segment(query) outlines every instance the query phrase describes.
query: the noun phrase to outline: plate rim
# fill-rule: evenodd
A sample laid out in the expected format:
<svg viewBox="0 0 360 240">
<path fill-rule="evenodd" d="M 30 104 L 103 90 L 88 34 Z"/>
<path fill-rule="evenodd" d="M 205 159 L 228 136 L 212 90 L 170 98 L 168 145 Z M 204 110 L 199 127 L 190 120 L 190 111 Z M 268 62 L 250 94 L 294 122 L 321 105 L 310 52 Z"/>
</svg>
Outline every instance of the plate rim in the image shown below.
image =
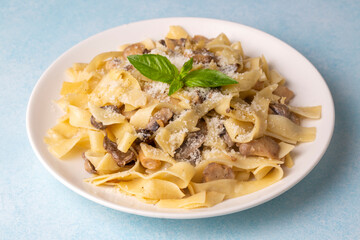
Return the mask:
<svg viewBox="0 0 360 240">
<path fill-rule="evenodd" d="M 242 211 L 259 205 L 269 201 L 277 197 L 292 188 L 309 174 L 319 162 L 322 158 L 327 150 L 331 141 L 333 135 L 335 122 L 335 110 L 333 98 L 330 90 L 323 77 L 317 69 L 309 60 L 293 47 L 282 40 L 263 31 L 249 26 L 234 22 L 212 18 L 184 17 L 168 17 L 166 18 L 159 18 L 143 20 L 124 24 L 99 32 L 83 40 L 69 48 L 53 61 L 42 74 L 34 86 L 28 101 L 26 113 L 26 128 L 29 141 L 32 148 L 36 156 L 47 170 L 60 182 L 76 193 L 92 201 L 104 206 L 124 212 L 154 218 L 183 219 L 194 219 L 220 216 Z M 249 31 L 253 31 L 271 38 L 277 41 L 282 45 L 291 49 L 294 51 L 305 60 L 307 64 L 313 68 L 320 77 L 327 89 L 324 89 L 330 97 L 329 108 L 330 106 L 331 119 L 329 119 L 330 133 L 328 138 L 318 158 L 304 174 L 289 185 L 287 185 L 282 189 L 271 195 L 260 200 L 256 200 L 243 205 L 239 208 L 234 207 L 209 211 L 197 212 L 193 212 L 186 210 L 180 213 L 178 212 L 169 213 L 144 210 L 140 210 L 119 205 L 97 197 L 79 188 L 71 183 L 66 179 L 59 175 L 43 158 L 39 150 L 36 146 L 33 132 L 31 128 L 31 111 L 33 107 L 35 95 L 40 84 L 49 72 L 56 66 L 57 62 L 74 49 L 83 44 L 95 38 L 108 32 L 113 31 L 118 28 L 135 24 L 143 24 L 148 22 L 167 21 L 184 21 L 182 20 L 213 21 L 243 28 Z"/>
</svg>

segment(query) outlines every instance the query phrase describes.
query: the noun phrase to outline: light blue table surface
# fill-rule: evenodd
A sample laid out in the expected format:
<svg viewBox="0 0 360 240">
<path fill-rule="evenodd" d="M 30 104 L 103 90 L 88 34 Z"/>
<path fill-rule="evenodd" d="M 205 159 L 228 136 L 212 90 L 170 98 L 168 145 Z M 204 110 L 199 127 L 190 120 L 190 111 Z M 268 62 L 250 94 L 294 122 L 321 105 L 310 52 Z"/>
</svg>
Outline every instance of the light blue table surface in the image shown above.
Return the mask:
<svg viewBox="0 0 360 240">
<path fill-rule="evenodd" d="M 0 154 L 0 239 L 360 239 L 360 96 L 360 1 L 232 1 L 228 0 L 216 1 L 159 1 L 129 0 L 122 1 L 0 1 L 0 125 L 1 129 Z M 302 181 L 284 194 L 260 206 L 239 213 L 214 218 L 194 220 L 172 220 L 148 218 L 119 212 L 94 203 L 78 195 L 61 184 L 44 168 L 29 145 L 25 127 L 25 113 L 30 94 L 40 76 L 56 58 L 70 47 L 96 33 L 123 24 L 146 19 L 177 16 L 203 17 L 222 19 L 236 22 L 260 29 L 281 39 L 294 47 L 312 62 L 324 77 L 332 93 L 336 109 L 336 124 L 333 138 L 325 155 L 313 171 Z"/>
</svg>

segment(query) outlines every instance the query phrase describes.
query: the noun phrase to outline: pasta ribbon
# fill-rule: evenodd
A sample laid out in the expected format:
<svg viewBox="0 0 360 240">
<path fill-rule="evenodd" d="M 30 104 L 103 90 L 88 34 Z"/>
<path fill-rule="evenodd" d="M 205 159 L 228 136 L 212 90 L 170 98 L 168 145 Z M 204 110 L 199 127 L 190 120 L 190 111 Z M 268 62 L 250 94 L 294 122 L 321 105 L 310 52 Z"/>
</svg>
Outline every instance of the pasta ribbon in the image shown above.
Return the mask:
<svg viewBox="0 0 360 240">
<path fill-rule="evenodd" d="M 216 192 L 207 192 L 203 191 L 203 192 L 198 193 L 183 199 L 161 199 L 157 204 L 158 207 L 167 208 L 184 208 L 191 209 L 205 207 L 210 207 L 222 202 L 225 196 L 224 194 Z"/>
<path fill-rule="evenodd" d="M 278 115 L 269 114 L 268 117 L 268 131 L 284 137 L 293 141 L 306 142 L 314 141 L 316 136 L 316 128 L 312 127 L 302 127 L 292 122 L 292 121 L 285 117 Z"/>
<path fill-rule="evenodd" d="M 128 72 L 116 69 L 111 69 L 98 84 L 90 95 L 90 102 L 98 106 L 103 106 L 108 104 L 113 105 L 119 106 L 125 103 L 131 105 L 135 107 L 141 107 L 146 105 L 147 101 L 146 95 L 142 92 L 139 84 L 137 80 L 133 77 Z"/>
</svg>

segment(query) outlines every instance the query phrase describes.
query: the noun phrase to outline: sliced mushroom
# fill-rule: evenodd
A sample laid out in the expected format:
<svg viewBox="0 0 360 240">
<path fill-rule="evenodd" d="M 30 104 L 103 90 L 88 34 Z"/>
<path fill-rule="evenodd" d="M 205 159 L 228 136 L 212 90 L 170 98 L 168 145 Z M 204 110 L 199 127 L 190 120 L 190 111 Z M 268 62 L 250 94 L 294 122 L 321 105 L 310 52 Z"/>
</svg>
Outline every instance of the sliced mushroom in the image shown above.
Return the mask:
<svg viewBox="0 0 360 240">
<path fill-rule="evenodd" d="M 235 179 L 235 175 L 231 167 L 229 167 L 225 165 L 213 162 L 213 163 L 208 164 L 203 171 L 203 182 L 207 182 L 222 179 Z"/>
<path fill-rule="evenodd" d="M 206 99 L 208 94 L 199 90 L 197 90 L 195 91 L 196 95 L 197 96 L 194 96 L 191 100 L 193 104 L 199 104 L 203 103 Z"/>
<path fill-rule="evenodd" d="M 94 116 L 92 115 L 91 114 L 90 121 L 90 122 L 96 129 L 103 130 L 106 128 L 106 124 L 105 126 L 102 122 L 98 122 L 96 121 Z"/>
<path fill-rule="evenodd" d="M 123 57 L 126 58 L 131 55 L 139 55 L 143 54 L 146 49 L 144 44 L 140 43 L 134 43 L 136 44 L 132 44 L 125 48 L 123 52 Z"/>
<path fill-rule="evenodd" d="M 238 72 L 240 65 L 239 63 L 235 63 L 233 64 L 229 64 L 221 66 L 219 63 L 218 65 L 220 69 L 219 70 L 225 74 L 233 73 Z M 219 60 L 215 57 L 214 60 L 217 61 Z"/>
<path fill-rule="evenodd" d="M 158 111 L 151 117 L 149 122 L 146 127 L 146 129 L 153 131 L 156 131 L 159 127 L 163 127 L 167 125 L 169 120 L 172 118 L 173 114 L 173 112 L 168 108 L 163 108 Z"/>
<path fill-rule="evenodd" d="M 138 153 L 138 158 L 142 166 L 148 169 L 154 170 L 159 168 L 161 165 L 161 161 L 156 159 L 146 158 L 142 150 L 140 148 L 140 151 Z"/>
<path fill-rule="evenodd" d="M 184 160 L 192 162 L 190 163 L 195 163 L 195 161 L 199 158 L 201 154 L 199 150 L 199 148 L 203 145 L 207 133 L 207 129 L 205 121 L 201 119 L 196 126 L 201 129 L 199 131 L 189 133 L 182 144 L 176 151 L 175 155 L 175 159 L 180 160 Z"/>
<path fill-rule="evenodd" d="M 139 129 L 137 131 L 139 138 L 141 141 L 146 143 L 151 144 L 153 140 L 152 138 L 153 134 L 159 127 L 163 127 L 167 125 L 169 121 L 173 116 L 173 112 L 168 108 L 162 108 L 151 117 L 149 122 L 146 127 L 147 128 Z"/>
<path fill-rule="evenodd" d="M 221 139 L 222 138 L 229 148 L 233 147 L 235 144 L 232 140 L 223 124 L 222 126 L 222 129 L 219 135 L 220 135 Z"/>
<path fill-rule="evenodd" d="M 137 132 L 140 140 L 143 142 L 148 143 L 148 144 L 152 142 L 152 137 L 153 131 L 152 131 L 148 129 L 139 129 Z"/>
<path fill-rule="evenodd" d="M 193 58 L 194 63 L 198 63 L 197 64 L 201 63 L 203 64 L 210 63 L 212 60 L 217 61 L 217 59 L 215 55 L 211 52 L 204 48 L 203 48 L 196 50 L 192 51 L 184 52 L 184 56 L 186 57 Z"/>
<path fill-rule="evenodd" d="M 145 48 L 143 52 L 143 54 L 149 54 L 151 51 Z"/>
<path fill-rule="evenodd" d="M 290 110 L 285 104 L 277 103 L 272 103 L 269 105 L 269 109 L 271 109 L 274 114 L 283 116 L 289 119 L 295 123 L 299 125 L 300 123 L 300 119 L 297 115 L 290 111 Z"/>
<path fill-rule="evenodd" d="M 134 152 L 130 151 L 130 150 L 125 153 L 121 151 L 117 148 L 117 144 L 109 139 L 106 134 L 106 136 L 104 138 L 103 145 L 104 149 L 109 153 L 117 164 L 118 166 L 123 167 L 128 163 L 132 161 L 135 161 L 136 159 Z"/>
<path fill-rule="evenodd" d="M 293 99 L 295 95 L 294 92 L 293 92 L 288 88 L 282 85 L 279 85 L 274 91 L 273 93 L 278 96 L 286 98 L 285 99 L 285 103 L 287 104 L 289 103 L 291 99 Z"/>
<path fill-rule="evenodd" d="M 246 156 L 253 155 L 271 158 L 274 159 L 278 158 L 278 156 L 280 149 L 279 144 L 274 140 L 270 137 L 265 136 L 251 141 L 247 143 L 237 143 L 238 148 L 239 146 L 239 151 L 241 154 Z"/>
<path fill-rule="evenodd" d="M 85 152 L 83 152 L 82 157 L 84 160 L 84 169 L 88 172 L 94 174 L 98 173 L 97 172 L 94 166 L 90 161 L 90 160 L 87 159 L 85 155 Z"/>
<path fill-rule="evenodd" d="M 168 49 L 173 50 L 171 51 L 175 51 L 178 47 L 179 49 L 180 50 L 185 48 L 185 46 L 187 39 L 185 38 L 177 39 L 173 39 L 165 38 L 165 43 Z"/>
<path fill-rule="evenodd" d="M 197 50 L 193 51 L 193 61 L 196 63 L 202 63 L 204 64 L 209 63 L 213 60 L 215 61 L 216 59 L 215 54 L 205 49 L 200 49 L 202 50 Z"/>
<path fill-rule="evenodd" d="M 164 39 L 160 39 L 162 40 L 159 40 L 159 43 L 162 45 L 166 47 L 166 43 Z"/>
</svg>

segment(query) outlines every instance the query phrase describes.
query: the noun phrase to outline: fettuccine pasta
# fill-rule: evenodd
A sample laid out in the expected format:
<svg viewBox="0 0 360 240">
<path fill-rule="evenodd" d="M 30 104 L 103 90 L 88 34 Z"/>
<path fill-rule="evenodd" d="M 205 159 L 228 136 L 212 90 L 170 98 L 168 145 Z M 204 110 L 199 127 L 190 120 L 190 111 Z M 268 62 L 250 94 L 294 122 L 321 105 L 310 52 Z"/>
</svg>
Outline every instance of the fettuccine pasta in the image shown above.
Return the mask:
<svg viewBox="0 0 360 240">
<path fill-rule="evenodd" d="M 82 149 L 85 170 L 93 175 L 84 180 L 97 186 L 113 186 L 121 193 L 133 196 L 144 202 L 165 208 L 183 208 L 188 209 L 210 207 L 227 199 L 237 197 L 260 190 L 282 179 L 284 175 L 283 167 L 292 167 L 295 162 L 290 155 L 297 143 L 314 141 L 316 137 L 316 128 L 300 126 L 302 118 L 317 119 L 321 118 L 321 106 L 300 107 L 289 104 L 295 94 L 286 85 L 285 78 L 273 69 L 269 68 L 264 56 L 256 57 L 249 57 L 245 55 L 240 42 L 232 42 L 223 33 L 211 39 L 199 35 L 191 36 L 180 26 L 171 26 L 166 38 L 159 41 L 148 39 L 138 43 L 123 45 L 116 51 L 98 54 L 90 63 L 75 63 L 68 71 L 71 81 L 64 82 L 57 103 L 65 112 L 54 127 L 48 130 L 45 140 L 49 147 L 50 152 L 59 158 L 64 158 L 75 149 Z M 180 70 L 184 63 L 192 57 L 194 62 L 192 70 L 201 69 L 210 69 L 220 71 L 239 83 L 215 88 L 185 87 L 169 96 L 169 84 L 151 80 L 143 75 L 128 61 L 127 56 L 146 54 L 152 53 L 164 56 Z"/>
</svg>

